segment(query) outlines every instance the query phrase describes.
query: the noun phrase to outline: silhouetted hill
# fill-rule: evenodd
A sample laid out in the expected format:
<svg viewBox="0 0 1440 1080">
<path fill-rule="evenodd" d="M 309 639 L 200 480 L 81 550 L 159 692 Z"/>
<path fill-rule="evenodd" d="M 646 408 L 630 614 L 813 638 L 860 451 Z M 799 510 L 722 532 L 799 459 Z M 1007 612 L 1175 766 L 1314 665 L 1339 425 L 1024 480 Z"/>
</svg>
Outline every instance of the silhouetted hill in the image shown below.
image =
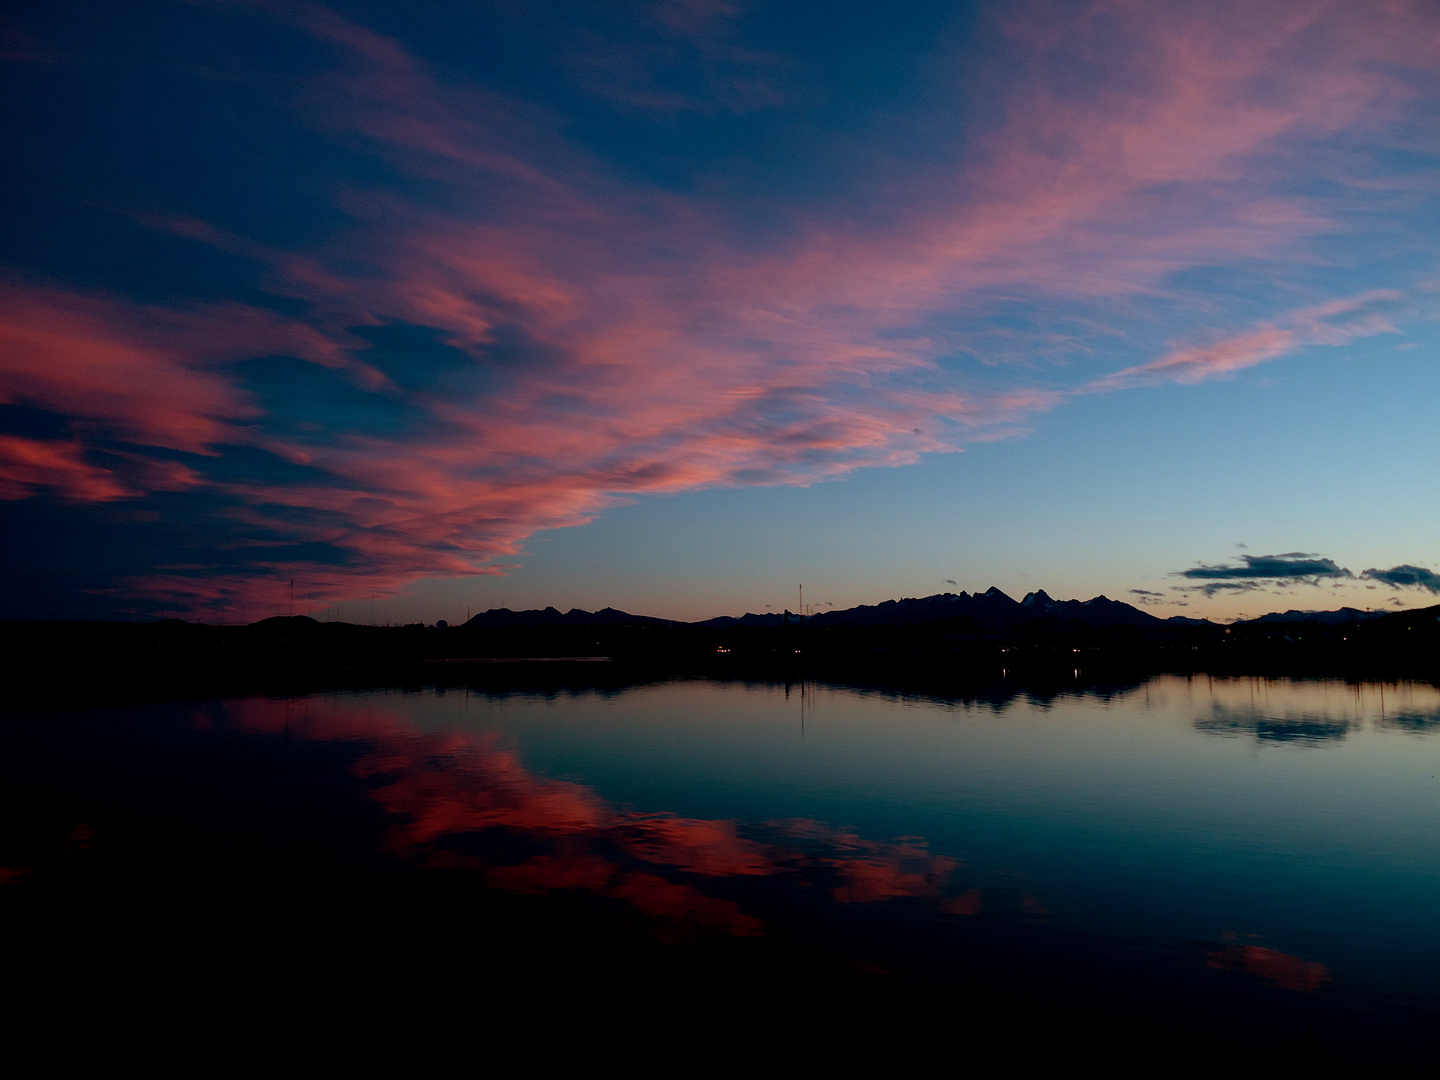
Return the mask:
<svg viewBox="0 0 1440 1080">
<path fill-rule="evenodd" d="M 1384 611 L 1363 611 L 1349 606 L 1331 611 L 1304 611 L 1293 609 L 1282 612 L 1273 612 L 1244 622 L 1248 624 L 1287 623 L 1314 623 L 1322 625 L 1339 625 L 1382 618 L 1395 613 Z"/>
<path fill-rule="evenodd" d="M 672 620 L 631 614 L 609 607 L 593 612 L 575 609 L 562 613 L 552 606 L 544 609 L 531 609 L 517 612 L 507 608 L 491 609 L 472 617 L 464 626 L 476 628 L 511 627 L 563 627 L 641 625 L 664 626 L 678 625 Z"/>
<path fill-rule="evenodd" d="M 1428 637 L 1440 639 L 1440 605 L 1435 605 L 1427 608 L 1393 612 L 1384 615 L 1376 621 L 1376 625 L 1389 633 L 1412 632 L 1419 631 Z"/>
<path fill-rule="evenodd" d="M 0 712 L 94 701 L 213 697 L 249 693 L 307 693 L 326 688 L 437 684 L 616 685 L 629 681 L 692 675 L 765 679 L 820 678 L 901 687 L 1021 678 L 1030 686 L 1069 683 L 1078 677 L 1132 678 L 1159 671 L 1362 678 L 1440 678 L 1440 605 L 1353 621 L 1323 622 L 1304 612 L 1300 621 L 1254 621 L 1229 625 L 1134 619 L 1140 613 L 1105 598 L 1060 602 L 1034 594 L 1028 605 L 990 589 L 978 595 L 952 594 L 892 601 L 799 621 L 773 613 L 687 625 L 615 611 L 488 611 L 465 627 L 375 626 L 317 622 L 306 616 L 270 618 L 247 626 L 210 626 L 167 620 L 150 624 L 35 622 L 0 624 L 9 663 L 0 666 Z M 1116 621 L 1094 626 L 1087 619 Z"/>
<path fill-rule="evenodd" d="M 250 625 L 264 628 L 282 630 L 288 628 L 295 628 L 301 630 L 309 627 L 321 625 L 313 617 L 306 615 L 299 615 L 295 616 L 272 616 Z M 182 620 L 174 619 L 167 619 L 162 622 L 180 625 L 186 625 Z"/>
<path fill-rule="evenodd" d="M 763 614 L 748 613 L 738 618 L 727 616 L 721 616 L 689 625 L 710 629 L 728 629 L 736 627 L 782 627 L 785 623 L 785 615 L 777 613 L 769 613 Z"/>
<path fill-rule="evenodd" d="M 852 626 L 913 626 L 944 621 L 962 624 L 980 632 L 1006 632 L 1036 620 L 1077 621 L 1094 628 L 1114 626 L 1157 627 L 1165 625 L 1164 621 L 1123 602 L 1099 596 L 1087 601 L 1056 601 L 1043 591 L 1032 592 L 1018 602 L 997 588 L 993 587 L 982 593 L 944 593 L 922 598 L 908 598 L 815 615 L 808 622 L 815 627 Z"/>
<path fill-rule="evenodd" d="M 1042 590 L 1027 595 L 1020 603 L 1021 608 L 1047 617 L 1079 620 L 1093 627 L 1116 626 L 1154 627 L 1163 625 L 1164 621 L 1129 604 L 1107 598 L 1103 594 L 1086 601 L 1073 600 L 1055 601 Z"/>
</svg>

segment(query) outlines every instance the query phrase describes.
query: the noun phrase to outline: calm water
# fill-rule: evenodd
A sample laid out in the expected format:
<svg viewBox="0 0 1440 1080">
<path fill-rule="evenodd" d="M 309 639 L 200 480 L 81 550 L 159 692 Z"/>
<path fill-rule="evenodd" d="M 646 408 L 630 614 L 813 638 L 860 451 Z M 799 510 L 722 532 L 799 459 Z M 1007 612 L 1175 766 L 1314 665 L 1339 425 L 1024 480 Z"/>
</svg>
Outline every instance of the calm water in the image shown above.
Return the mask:
<svg viewBox="0 0 1440 1080">
<path fill-rule="evenodd" d="M 682 681 L 603 693 L 370 692 L 4 717 L 4 750 L 12 801 L 43 803 L 0 853 L 7 888 L 32 888 L 120 845 L 126 861 L 160 865 L 211 845 L 242 847 L 263 868 L 267 843 L 286 865 L 397 867 L 464 873 L 506 894 L 592 896 L 622 907 L 666 942 L 718 937 L 762 940 L 796 923 L 832 926 L 837 944 L 904 922 L 918 955 L 997 940 L 1110 955 L 1111 978 L 1125 979 L 1125 958 L 1163 973 L 1339 1009 L 1423 1024 L 1440 1002 L 1440 696 L 1434 686 L 1161 677 L 1122 691 L 976 702 L 941 701 L 833 687 Z"/>
</svg>

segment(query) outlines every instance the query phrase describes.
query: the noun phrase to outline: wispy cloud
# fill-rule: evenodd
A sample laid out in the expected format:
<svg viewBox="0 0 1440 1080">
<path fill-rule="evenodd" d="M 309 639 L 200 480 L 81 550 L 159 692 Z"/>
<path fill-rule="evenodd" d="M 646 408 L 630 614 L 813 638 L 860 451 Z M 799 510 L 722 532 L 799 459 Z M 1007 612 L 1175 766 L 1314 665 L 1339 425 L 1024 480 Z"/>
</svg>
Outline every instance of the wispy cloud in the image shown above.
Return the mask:
<svg viewBox="0 0 1440 1080">
<path fill-rule="evenodd" d="M 502 570 L 537 530 L 582 524 L 622 499 L 724 485 L 808 483 L 1015 435 L 1075 394 L 1043 361 L 1092 363 L 1102 345 L 1155 331 L 1146 303 L 1211 312 L 1210 297 L 1186 294 L 1171 280 L 1178 271 L 1296 258 L 1305 239 L 1336 229 L 1345 194 L 1376 179 L 1354 161 L 1349 133 L 1387 131 L 1417 100 L 1415 70 L 1429 71 L 1440 25 L 1426 6 L 1395 3 L 1378 19 L 1319 3 L 1197 9 L 1162 5 L 1009 8 L 997 34 L 996 108 L 963 141 L 930 127 L 931 165 L 900 167 L 889 124 L 854 133 L 856 167 L 842 198 L 767 203 L 775 228 L 737 228 L 742 208 L 713 194 L 722 178 L 697 175 L 689 188 L 640 182 L 570 134 L 559 111 L 454 77 L 401 42 L 316 5 L 261 10 L 327 50 L 328 66 L 301 79 L 288 109 L 325 140 L 389 170 L 338 177 L 330 188 L 344 227 L 310 244 L 261 243 L 185 214 L 131 215 L 157 229 L 259 264 L 262 299 L 224 304 L 145 301 L 12 275 L 2 298 L 0 397 L 70 418 L 65 434 L 0 440 L 0 495 L 103 504 L 190 492 L 214 542 L 208 550 L 162 559 L 128 586 L 196 605 L 254 578 L 303 575 L 319 600 L 400 589 L 416 578 Z M 662 116 L 749 114 L 805 99 L 788 61 L 746 42 L 729 4 L 661 5 L 645 48 L 633 48 L 634 26 L 570 26 L 590 43 L 557 63 L 621 108 Z M 1304 308 L 1081 384 L 1081 392 L 1206 380 L 1315 344 L 1335 345 L 1388 331 L 1405 295 L 1393 288 Z M 1201 566 L 1183 575 L 1217 591 L 1310 575 L 1236 574 Z M 1310 198 L 1289 181 L 1296 171 L 1325 176 L 1334 195 Z M 966 71 L 956 57 L 937 56 L 936 70 Z"/>
<path fill-rule="evenodd" d="M 1278 324 L 1268 325 L 1204 345 L 1185 347 L 1156 360 L 1102 377 L 1086 386 L 1083 392 L 1104 392 L 1170 382 L 1192 384 L 1241 371 L 1312 345 L 1342 346 L 1358 338 L 1398 332 L 1388 313 L 1411 298 L 1405 293 L 1394 290 L 1378 290 L 1356 297 L 1339 299 L 1292 314 Z"/>
</svg>

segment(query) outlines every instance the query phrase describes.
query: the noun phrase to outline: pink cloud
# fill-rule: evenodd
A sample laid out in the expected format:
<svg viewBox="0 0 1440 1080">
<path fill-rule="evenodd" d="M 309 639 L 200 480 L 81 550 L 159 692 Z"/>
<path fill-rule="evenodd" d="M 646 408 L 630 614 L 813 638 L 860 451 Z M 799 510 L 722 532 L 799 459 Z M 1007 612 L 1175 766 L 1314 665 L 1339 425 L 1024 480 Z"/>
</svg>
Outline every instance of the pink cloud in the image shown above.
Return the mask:
<svg viewBox="0 0 1440 1080">
<path fill-rule="evenodd" d="M 135 444 L 206 454 L 218 443 L 233 439 L 236 427 L 257 417 L 257 408 L 224 372 L 225 361 L 279 351 L 327 366 L 346 366 L 345 349 L 348 343 L 310 327 L 240 303 L 198 304 L 182 308 L 133 306 L 111 296 L 0 281 L 0 401 L 30 405 L 62 413 L 78 425 Z"/>
<path fill-rule="evenodd" d="M 0 492 L 11 498 L 51 489 L 78 500 L 114 500 L 193 483 L 193 474 L 113 470 L 86 457 L 105 439 L 205 456 L 223 444 L 252 447 L 308 470 L 304 479 L 213 478 L 252 573 L 304 577 L 317 601 L 399 590 L 417 578 L 497 571 L 537 530 L 583 524 L 624 498 L 734 484 L 808 483 L 1013 435 L 1076 392 L 1046 358 L 1088 357 L 1139 328 L 1112 312 L 1160 297 L 1198 319 L 1211 301 L 1179 292 L 1168 277 L 1181 268 L 1296 259 L 1305 240 L 1340 227 L 1335 199 L 1301 195 L 1279 183 L 1300 164 L 1345 189 L 1344 138 L 1389 130 L 1417 98 L 1412 75 L 1433 57 L 1440 23 L 1425 5 L 1396 3 L 1375 14 L 1327 3 L 1194 8 L 1120 3 L 1077 8 L 1017 7 L 1002 29 L 1018 68 L 995 86 L 1000 108 L 949 165 L 905 172 L 882 161 L 858 181 L 857 203 L 887 208 L 879 217 L 792 206 L 790 228 L 762 242 L 737 240 L 720 204 L 623 183 L 571 141 L 545 110 L 444 81 L 400 43 L 313 5 L 275 11 L 335 49 L 335 68 L 296 98 L 320 129 L 355 139 L 405 173 L 448 187 L 443 210 L 390 191 L 347 190 L 338 195 L 353 227 L 312 251 L 278 252 L 187 218 L 155 219 L 156 226 L 267 263 L 267 288 L 304 303 L 305 318 L 289 320 L 239 304 L 143 309 L 87 294 L 11 286 L 3 297 L 1 395 L 73 417 L 70 442 L 0 447 Z M 227 370 L 233 358 L 280 354 L 335 370 L 367 393 L 411 406 L 429 421 L 406 431 L 276 429 Z M 1201 380 L 1263 362 L 1310 343 L 1340 344 L 1388 326 L 1374 296 L 1352 310 L 1313 308 L 1079 384 L 1082 391 Z M 400 324 L 428 327 L 467 360 L 471 384 L 400 386 L 364 342 L 365 331 Z M 235 589 L 220 569 L 186 561 L 127 584 L 197 608 Z M 1090 330 L 975 331 L 1003 303 L 1019 300 L 1076 313 Z M 662 17 L 681 38 L 727 17 L 722 5 L 679 5 Z M 958 373 L 943 361 L 959 349 L 1032 375 Z M 342 553 L 328 563 L 267 554 L 277 537 Z M 739 63 L 719 45 L 715 64 Z"/>
<path fill-rule="evenodd" d="M 14 436 L 0 436 L 0 499 L 24 499 L 41 490 L 54 490 L 69 500 L 104 502 L 134 494 L 110 470 L 92 465 L 84 459 L 84 446 L 73 441 L 37 440 Z"/>
<path fill-rule="evenodd" d="M 1281 325 L 1265 327 L 1223 339 L 1212 344 L 1182 348 L 1158 360 L 1110 374 L 1082 388 L 1084 392 L 1109 391 L 1168 382 L 1192 384 L 1241 371 L 1311 345 L 1344 345 L 1355 339 L 1396 331 L 1384 310 L 1408 298 L 1401 293 L 1387 289 L 1351 298 L 1340 298 L 1290 315 Z"/>
<path fill-rule="evenodd" d="M 9 403 L 31 404 L 65 414 L 81 424 L 94 423 L 134 443 L 206 453 L 233 422 L 253 415 L 253 409 L 223 376 L 203 370 L 192 350 L 198 343 L 183 315 L 172 312 L 137 312 L 111 300 L 20 286 L 0 286 L 0 398 Z M 164 343 L 142 328 L 149 313 L 181 332 L 182 342 Z M 197 312 L 199 321 L 224 323 L 225 311 Z"/>
</svg>

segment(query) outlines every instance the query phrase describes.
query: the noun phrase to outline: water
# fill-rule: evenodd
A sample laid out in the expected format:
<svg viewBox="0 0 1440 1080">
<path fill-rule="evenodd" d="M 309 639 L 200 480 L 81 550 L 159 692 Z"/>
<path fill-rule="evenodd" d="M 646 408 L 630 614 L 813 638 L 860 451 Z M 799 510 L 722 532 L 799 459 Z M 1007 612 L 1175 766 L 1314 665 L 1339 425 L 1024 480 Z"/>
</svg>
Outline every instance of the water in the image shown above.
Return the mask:
<svg viewBox="0 0 1440 1080">
<path fill-rule="evenodd" d="M 613 691 L 485 692 L 465 687 L 51 712 L 3 719 L 9 826 L 0 852 L 2 892 L 80 881 L 88 891 L 183 866 L 243 865 L 246 877 L 310 873 L 460 875 L 496 895 L 594 899 L 668 946 L 720 939 L 762 944 L 803 933 L 857 971 L 908 971 L 943 980 L 966 966 L 1020 966 L 1049 980 L 1102 978 L 1138 993 L 1307 1016 L 1344 1019 L 1363 1038 L 1421 1038 L 1440 1006 L 1440 690 L 1426 684 L 1162 677 L 1110 691 L 947 700 L 833 686 L 677 681 Z"/>
</svg>

